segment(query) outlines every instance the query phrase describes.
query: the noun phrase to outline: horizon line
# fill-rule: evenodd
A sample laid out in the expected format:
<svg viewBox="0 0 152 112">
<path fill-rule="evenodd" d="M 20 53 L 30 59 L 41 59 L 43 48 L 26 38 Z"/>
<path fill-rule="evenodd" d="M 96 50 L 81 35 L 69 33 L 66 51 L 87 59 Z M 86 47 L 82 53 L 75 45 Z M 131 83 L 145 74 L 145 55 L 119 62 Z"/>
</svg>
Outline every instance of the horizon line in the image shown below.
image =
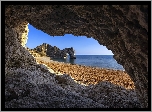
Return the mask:
<svg viewBox="0 0 152 112">
<path fill-rule="evenodd" d="M 115 55 L 113 54 L 74 54 L 77 55 Z"/>
</svg>

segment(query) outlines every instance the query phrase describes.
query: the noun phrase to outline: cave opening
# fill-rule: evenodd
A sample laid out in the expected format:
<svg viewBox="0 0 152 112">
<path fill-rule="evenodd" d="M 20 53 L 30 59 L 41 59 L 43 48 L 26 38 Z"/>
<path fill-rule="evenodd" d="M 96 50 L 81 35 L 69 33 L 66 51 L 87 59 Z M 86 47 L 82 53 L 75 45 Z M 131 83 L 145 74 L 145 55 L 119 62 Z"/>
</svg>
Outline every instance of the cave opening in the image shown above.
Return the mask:
<svg viewBox="0 0 152 112">
<path fill-rule="evenodd" d="M 126 88 L 127 89 L 134 89 L 134 84 L 127 73 L 126 73 L 124 67 L 117 63 L 117 62 L 113 57 L 113 53 L 104 46 L 100 45 L 96 40 L 92 38 L 88 38 L 84 36 L 75 36 L 71 34 L 66 34 L 63 36 L 53 36 L 53 37 L 47 34 L 42 31 L 39 31 L 31 25 L 29 24 L 28 26 L 29 30 L 27 43 L 25 47 L 32 48 L 31 50 L 35 50 L 36 54 L 30 52 L 34 57 L 37 61 L 37 62 L 45 65 L 54 70 L 56 74 L 68 74 L 72 78 L 77 82 L 81 84 L 87 84 L 85 85 L 92 84 L 96 84 L 100 82 L 101 80 L 103 81 L 107 81 L 112 82 L 112 83 Z M 54 54 L 52 55 L 57 56 L 54 58 L 47 54 L 46 50 L 54 53 L 54 49 L 52 49 L 53 48 L 57 49 L 60 51 L 62 47 L 62 49 L 66 49 L 65 47 L 69 48 L 72 47 L 74 52 L 73 52 L 76 57 L 76 59 L 71 59 L 68 53 L 66 51 L 66 58 L 59 57 Z M 55 64 L 50 62 L 50 60 L 59 62 L 63 63 L 64 61 L 65 65 L 60 63 L 56 68 Z M 109 74 L 108 78 L 109 77 L 108 79 L 98 78 L 100 77 L 104 77 Z M 40 54 L 43 52 L 43 55 L 37 55 L 37 53 Z M 50 47 L 44 47 L 47 46 L 51 46 L 51 51 L 50 49 L 49 51 Z M 97 54 L 88 54 L 90 53 L 99 53 Z M 67 64 L 73 65 L 72 66 L 72 67 L 68 65 L 66 65 Z M 79 71 L 80 73 L 76 72 L 74 71 Z M 111 78 L 110 80 L 111 74 L 113 78 Z M 103 51 L 101 52 L 96 52 L 98 51 Z M 114 77 L 118 77 L 116 78 L 114 80 Z M 118 81 L 121 79 L 123 81 Z M 103 54 L 103 53 L 107 53 L 108 54 Z M 89 77 L 90 78 L 85 78 L 85 77 Z M 41 49 L 40 51 L 39 53 L 39 49 Z M 46 63 L 49 62 L 50 64 Z M 37 41 L 34 40 L 39 40 Z M 78 65 L 79 67 L 76 66 Z"/>
<path fill-rule="evenodd" d="M 63 36 L 51 36 L 47 34 L 42 31 L 38 30 L 34 27 L 32 25 L 28 24 L 29 31 L 28 33 L 28 37 L 27 41 L 26 46 L 27 47 L 31 49 L 38 50 L 38 46 L 39 48 L 40 49 L 44 49 L 46 48 L 41 48 L 39 47 L 45 45 L 43 44 L 48 44 L 51 46 L 52 46 L 51 50 L 54 50 L 53 47 L 55 48 L 58 50 L 56 52 L 65 50 L 66 49 L 71 49 L 72 47 L 72 50 L 70 50 L 71 54 L 77 58 L 75 59 L 71 59 L 70 53 L 66 51 L 62 56 L 60 55 L 63 52 L 59 52 L 60 54 L 56 54 L 61 56 L 59 57 L 60 56 L 56 56 L 56 58 L 54 54 L 51 54 L 48 53 L 52 60 L 62 62 L 74 64 L 77 64 L 89 66 L 104 68 L 121 70 L 125 70 L 122 65 L 118 64 L 116 60 L 113 58 L 113 54 L 111 50 L 108 50 L 105 46 L 101 45 L 93 38 L 88 38 L 85 36 L 75 36 L 71 34 L 66 34 Z M 43 54 L 41 53 L 43 57 L 43 55 L 48 55 L 44 53 Z M 51 52 L 53 51 L 49 51 L 47 52 Z M 54 55 L 54 58 L 53 56 L 51 55 Z M 47 53 L 46 50 L 45 52 Z M 44 50 L 40 50 L 42 51 Z"/>
</svg>

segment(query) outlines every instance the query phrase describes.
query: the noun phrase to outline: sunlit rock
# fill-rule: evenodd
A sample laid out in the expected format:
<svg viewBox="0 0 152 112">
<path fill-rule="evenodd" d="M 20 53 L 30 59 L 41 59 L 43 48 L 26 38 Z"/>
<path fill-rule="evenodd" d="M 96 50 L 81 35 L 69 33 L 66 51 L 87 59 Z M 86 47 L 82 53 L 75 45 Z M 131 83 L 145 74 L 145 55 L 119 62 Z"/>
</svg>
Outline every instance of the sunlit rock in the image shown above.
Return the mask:
<svg viewBox="0 0 152 112">
<path fill-rule="evenodd" d="M 63 59 L 67 58 L 67 54 L 71 55 L 70 56 L 70 59 L 76 59 L 76 57 L 74 55 L 74 51 L 73 47 L 69 48 L 66 48 L 62 50 L 61 51 L 58 47 L 49 45 L 50 44 L 42 43 L 44 44 L 40 45 L 33 49 L 30 49 L 30 51 L 35 57 L 44 56 L 48 56 L 55 59 L 56 58 L 57 58 L 61 59 L 59 58 Z"/>
</svg>

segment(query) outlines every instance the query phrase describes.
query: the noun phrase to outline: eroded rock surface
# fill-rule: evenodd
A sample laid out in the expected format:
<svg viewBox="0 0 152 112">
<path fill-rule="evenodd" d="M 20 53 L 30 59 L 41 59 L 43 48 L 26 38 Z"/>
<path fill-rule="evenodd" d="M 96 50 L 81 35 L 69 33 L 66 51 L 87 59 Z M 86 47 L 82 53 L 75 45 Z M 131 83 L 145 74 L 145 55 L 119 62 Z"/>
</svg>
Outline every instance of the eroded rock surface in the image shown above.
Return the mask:
<svg viewBox="0 0 152 112">
<path fill-rule="evenodd" d="M 71 59 L 76 59 L 74 52 L 74 51 L 73 47 L 69 48 L 66 48 L 62 50 L 61 51 L 58 47 L 49 45 L 50 44 L 42 43 L 44 44 L 40 45 L 33 49 L 29 49 L 30 53 L 32 53 L 35 57 L 44 56 L 48 56 L 52 58 L 67 58 L 67 52 L 69 54 Z"/>
<path fill-rule="evenodd" d="M 25 6 L 18 5 L 12 6 L 14 5 L 7 5 L 5 8 L 5 58 L 5 69 L 11 68 L 15 66 L 17 68 L 22 65 L 30 66 L 34 63 L 34 59 L 27 50 L 23 47 L 24 43 L 20 37 L 20 34 L 25 33 L 21 31 L 24 30 L 25 32 L 25 24 L 29 23 L 38 29 L 52 36 L 58 36 L 66 34 L 72 34 L 76 36 L 83 36 L 92 37 L 98 41 L 98 42 L 106 47 L 113 52 L 115 58 L 119 64 L 123 65 L 126 71 L 131 77 L 134 82 L 136 87 L 136 91 L 142 107 L 148 107 L 148 6 L 146 5 L 100 5 L 96 6 L 90 5 L 92 6 L 82 5 L 49 5 L 23 5 Z M 17 30 L 22 26 L 21 30 Z"/>
<path fill-rule="evenodd" d="M 101 82 L 96 85 L 85 86 L 77 83 L 68 75 L 64 74 L 60 75 L 56 75 L 48 71 L 47 67 L 41 64 L 36 64 L 28 67 L 26 66 L 17 67 L 19 68 L 14 68 L 7 70 L 6 75 L 7 73 L 5 80 L 5 107 L 8 108 L 139 108 L 141 107 L 137 97 L 136 94 L 135 90 L 127 90 L 124 88 L 105 81 Z"/>
</svg>

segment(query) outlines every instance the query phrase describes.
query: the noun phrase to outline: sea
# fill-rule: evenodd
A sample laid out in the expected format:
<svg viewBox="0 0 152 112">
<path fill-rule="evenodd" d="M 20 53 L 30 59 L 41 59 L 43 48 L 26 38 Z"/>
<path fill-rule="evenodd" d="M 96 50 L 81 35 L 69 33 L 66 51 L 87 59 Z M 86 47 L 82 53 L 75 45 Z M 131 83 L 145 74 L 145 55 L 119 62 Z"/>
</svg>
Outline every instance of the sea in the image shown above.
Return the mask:
<svg viewBox="0 0 152 112">
<path fill-rule="evenodd" d="M 68 63 L 75 64 L 83 65 L 87 66 L 96 67 L 110 69 L 119 70 L 123 70 L 123 71 L 125 70 L 122 65 L 118 64 L 117 62 L 113 57 L 113 55 L 75 55 L 76 57 L 76 59 L 70 59 L 69 55 L 66 59 L 51 59 L 55 61 Z"/>
</svg>

